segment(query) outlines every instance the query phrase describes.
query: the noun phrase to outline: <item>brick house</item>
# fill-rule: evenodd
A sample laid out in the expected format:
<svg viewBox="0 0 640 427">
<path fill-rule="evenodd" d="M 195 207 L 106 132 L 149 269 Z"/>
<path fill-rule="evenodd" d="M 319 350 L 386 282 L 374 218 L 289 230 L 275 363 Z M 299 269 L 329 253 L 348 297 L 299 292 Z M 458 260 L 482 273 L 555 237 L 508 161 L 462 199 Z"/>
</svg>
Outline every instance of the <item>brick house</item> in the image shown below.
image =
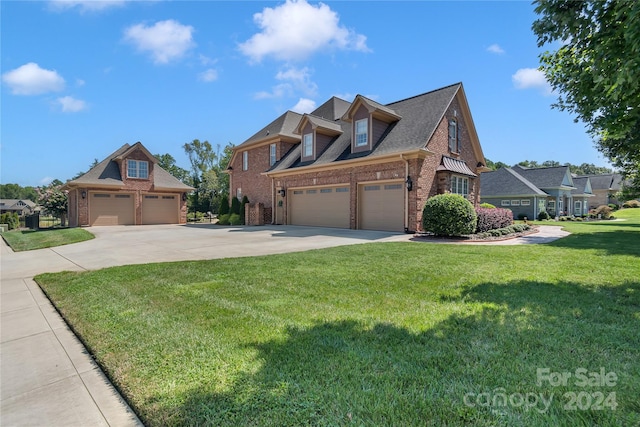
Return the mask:
<svg viewBox="0 0 640 427">
<path fill-rule="evenodd" d="M 433 195 L 449 192 L 465 195 L 476 206 L 479 202 L 479 176 L 486 164 L 462 84 L 456 84 L 385 105 L 359 95 L 351 103 L 334 96 L 308 115 L 286 112 L 234 149 L 227 171 L 230 176 L 230 194 L 241 199 L 245 194 L 252 205 L 263 207 L 265 212 L 249 222 L 347 228 L 395 231 L 415 231 L 421 228 L 422 209 L 426 200 Z"/>
<path fill-rule="evenodd" d="M 125 144 L 82 176 L 66 183 L 62 188 L 68 192 L 68 214 L 70 226 L 125 225 L 158 224 L 186 224 L 187 205 L 185 196 L 194 189 L 181 182 L 159 166 L 157 160 L 139 141 L 134 145 Z"/>
</svg>

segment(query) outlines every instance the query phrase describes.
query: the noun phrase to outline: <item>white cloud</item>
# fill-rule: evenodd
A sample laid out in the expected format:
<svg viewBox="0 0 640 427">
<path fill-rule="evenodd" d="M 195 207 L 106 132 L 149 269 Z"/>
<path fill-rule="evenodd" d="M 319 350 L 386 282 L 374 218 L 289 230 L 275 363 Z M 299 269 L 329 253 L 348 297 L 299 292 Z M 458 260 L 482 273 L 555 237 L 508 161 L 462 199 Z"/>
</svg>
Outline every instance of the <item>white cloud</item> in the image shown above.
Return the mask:
<svg viewBox="0 0 640 427">
<path fill-rule="evenodd" d="M 164 64 L 180 58 L 188 51 L 195 46 L 192 36 L 194 29 L 192 26 L 183 25 L 174 20 L 157 21 L 153 26 L 146 26 L 142 24 L 133 25 L 125 30 L 125 40 L 132 43 L 139 51 L 152 53 L 151 54 L 155 63 Z"/>
<path fill-rule="evenodd" d="M 306 113 L 310 113 L 311 111 L 315 110 L 316 106 L 316 102 L 310 99 L 302 98 L 300 98 L 298 102 L 295 106 L 290 109 L 293 111 L 302 114 Z"/>
<path fill-rule="evenodd" d="M 2 75 L 2 79 L 11 89 L 13 94 L 18 95 L 36 95 L 50 92 L 54 92 L 63 90 L 65 86 L 65 80 L 54 70 L 49 70 L 41 68 L 38 64 L 32 62 L 7 72 Z"/>
<path fill-rule="evenodd" d="M 255 34 L 247 41 L 239 45 L 240 51 L 254 61 L 258 62 L 268 55 L 280 60 L 302 60 L 319 50 L 331 48 L 346 50 L 353 50 L 366 52 L 370 51 L 366 44 L 366 37 L 339 25 L 339 18 L 336 12 L 332 11 L 328 5 L 320 3 L 316 6 L 311 5 L 305 0 L 288 0 L 283 4 L 273 8 L 265 7 L 261 13 L 257 13 L 253 15 L 254 22 L 260 27 L 261 32 Z"/>
<path fill-rule="evenodd" d="M 282 71 L 279 71 L 276 75 L 276 80 L 288 82 L 295 90 L 303 92 L 306 96 L 315 96 L 317 93 L 317 84 L 311 81 L 311 72 L 308 67 L 300 68 L 290 67 Z"/>
<path fill-rule="evenodd" d="M 528 88 L 540 89 L 544 95 L 549 95 L 552 93 L 552 89 L 543 72 L 534 68 L 523 68 L 516 71 L 512 78 L 514 85 L 517 89 L 530 89 Z"/>
<path fill-rule="evenodd" d="M 74 98 L 70 96 L 65 96 L 57 99 L 56 104 L 60 106 L 63 112 L 73 113 L 82 111 L 86 109 L 87 105 L 85 101 Z"/>
<path fill-rule="evenodd" d="M 50 0 L 49 3 L 54 10 L 61 10 L 59 11 L 70 9 L 77 8 L 82 12 L 96 12 L 115 7 L 119 7 L 125 4 L 127 0 Z"/>
<path fill-rule="evenodd" d="M 486 50 L 489 52 L 500 55 L 505 53 L 505 51 L 502 47 L 497 44 L 491 44 Z"/>
<path fill-rule="evenodd" d="M 203 72 L 198 75 L 199 80 L 205 82 L 212 82 L 218 79 L 218 74 L 217 70 L 213 69 L 207 69 L 207 70 Z"/>
</svg>

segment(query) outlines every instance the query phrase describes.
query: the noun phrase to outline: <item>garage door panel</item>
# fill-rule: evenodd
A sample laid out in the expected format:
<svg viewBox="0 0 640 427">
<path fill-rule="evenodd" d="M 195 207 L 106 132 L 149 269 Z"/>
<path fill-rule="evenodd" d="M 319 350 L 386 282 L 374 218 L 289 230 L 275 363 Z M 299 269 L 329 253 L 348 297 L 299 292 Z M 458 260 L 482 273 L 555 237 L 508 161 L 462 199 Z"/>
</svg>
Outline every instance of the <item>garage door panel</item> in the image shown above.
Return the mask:
<svg viewBox="0 0 640 427">
<path fill-rule="evenodd" d="M 365 184 L 359 186 L 360 203 L 359 204 L 359 228 L 362 229 L 386 231 L 404 231 L 404 186 L 402 182 L 385 183 Z"/>
<path fill-rule="evenodd" d="M 175 224 L 179 222 L 179 199 L 178 195 L 167 194 L 163 195 L 159 194 L 148 194 L 143 196 L 142 203 L 142 224 L 148 225 L 157 224 Z"/>
<path fill-rule="evenodd" d="M 289 223 L 295 225 L 318 226 L 327 227 L 346 228 L 350 228 L 350 196 L 349 187 L 329 187 L 315 188 L 295 189 L 288 191 L 291 197 L 290 202 L 290 218 Z"/>
<path fill-rule="evenodd" d="M 131 194 L 111 193 L 105 193 L 100 192 L 96 193 L 90 193 L 90 224 L 94 226 L 115 225 L 131 225 L 135 223 L 134 210 L 134 199 Z"/>
</svg>

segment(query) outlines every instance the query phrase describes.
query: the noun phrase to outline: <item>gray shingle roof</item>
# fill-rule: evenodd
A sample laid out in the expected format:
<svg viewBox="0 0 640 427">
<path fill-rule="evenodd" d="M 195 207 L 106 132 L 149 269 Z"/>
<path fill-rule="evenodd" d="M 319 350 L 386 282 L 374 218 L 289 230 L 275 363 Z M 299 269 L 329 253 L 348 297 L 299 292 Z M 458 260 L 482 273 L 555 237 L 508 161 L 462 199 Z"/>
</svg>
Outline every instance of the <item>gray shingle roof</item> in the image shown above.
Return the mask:
<svg viewBox="0 0 640 427">
<path fill-rule="evenodd" d="M 86 173 L 79 177 L 66 183 L 65 186 L 70 187 L 81 187 L 102 186 L 118 188 L 124 187 L 124 183 L 122 179 L 119 167 L 114 159 L 127 152 L 133 146 L 126 144 L 107 157 Z M 190 191 L 194 188 L 186 185 L 155 163 L 153 169 L 154 187 L 157 189 L 163 189 L 183 191 Z M 157 161 L 154 157 L 153 161 Z"/>
<path fill-rule="evenodd" d="M 347 111 L 351 104 L 350 102 L 344 100 L 334 96 L 326 102 L 314 110 L 310 114 L 314 116 L 323 118 L 331 121 L 335 121 L 341 118 Z"/>
<path fill-rule="evenodd" d="M 575 177 L 572 179 L 573 183 L 576 188 L 571 191 L 571 195 L 575 195 L 592 194 L 592 191 L 589 177 L 584 176 L 582 177 Z"/>
<path fill-rule="evenodd" d="M 351 153 L 351 123 L 341 120 L 335 122 L 340 125 L 343 133 L 333 139 L 324 152 L 319 155 L 314 162 L 300 162 L 300 147 L 296 146 L 278 163 L 270 171 L 278 171 L 312 164 L 319 165 L 340 161 L 364 157 L 372 157 L 424 148 L 430 139 L 456 94 L 462 86 L 461 82 L 453 85 L 382 106 L 399 115 L 401 119 L 389 125 L 378 141 L 373 141 L 374 145 L 371 151 L 356 153 Z M 319 108 L 324 117 L 331 116 L 327 111 L 332 107 L 326 103 Z M 347 105 L 334 99 L 329 101 L 335 106 L 343 107 Z"/>
<path fill-rule="evenodd" d="M 621 174 L 613 173 L 611 174 L 585 175 L 580 177 L 587 177 L 590 179 L 592 190 L 600 190 L 619 191 L 622 185 L 623 179 Z"/>
<path fill-rule="evenodd" d="M 511 168 L 504 167 L 494 171 L 481 173 L 481 197 L 516 196 L 544 196 L 547 194 L 536 186 L 531 182 Z"/>
<path fill-rule="evenodd" d="M 301 114 L 290 111 L 287 111 L 276 119 L 236 147 L 244 147 L 275 136 L 278 135 L 297 139 L 301 138 L 293 133 L 303 116 Z"/>
<path fill-rule="evenodd" d="M 563 182 L 568 178 L 569 182 L 565 183 L 570 187 L 572 187 L 571 181 L 571 177 L 568 166 L 547 167 L 537 168 L 528 168 L 517 165 L 511 168 L 517 173 L 524 177 L 531 182 L 537 187 L 541 189 L 550 188 L 559 188 L 563 186 Z"/>
</svg>

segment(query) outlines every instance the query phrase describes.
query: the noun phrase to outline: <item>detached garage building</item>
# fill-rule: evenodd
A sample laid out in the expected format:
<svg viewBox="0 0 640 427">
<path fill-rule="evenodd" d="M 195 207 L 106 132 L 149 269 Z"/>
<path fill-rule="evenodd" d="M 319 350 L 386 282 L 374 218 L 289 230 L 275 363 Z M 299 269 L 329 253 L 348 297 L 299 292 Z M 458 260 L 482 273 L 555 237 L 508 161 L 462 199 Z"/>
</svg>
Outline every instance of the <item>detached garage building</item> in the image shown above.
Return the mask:
<svg viewBox="0 0 640 427">
<path fill-rule="evenodd" d="M 420 230 L 423 205 L 430 196 L 448 192 L 462 195 L 475 204 L 479 203 L 480 173 L 488 170 L 462 84 L 453 85 L 384 105 L 358 94 L 351 102 L 333 97 L 310 113 L 304 114 L 287 111 L 235 148 L 227 170 L 230 176 L 230 194 L 241 199 L 245 194 L 251 203 L 264 205 L 263 223 L 285 224 L 403 232 Z"/>
<path fill-rule="evenodd" d="M 65 184 L 64 189 L 68 191 L 69 226 L 141 225 L 152 224 L 179 224 L 186 223 L 186 196 L 193 188 L 181 182 L 159 166 L 157 159 L 139 142 L 132 145 L 126 144 L 83 175 Z"/>
</svg>

